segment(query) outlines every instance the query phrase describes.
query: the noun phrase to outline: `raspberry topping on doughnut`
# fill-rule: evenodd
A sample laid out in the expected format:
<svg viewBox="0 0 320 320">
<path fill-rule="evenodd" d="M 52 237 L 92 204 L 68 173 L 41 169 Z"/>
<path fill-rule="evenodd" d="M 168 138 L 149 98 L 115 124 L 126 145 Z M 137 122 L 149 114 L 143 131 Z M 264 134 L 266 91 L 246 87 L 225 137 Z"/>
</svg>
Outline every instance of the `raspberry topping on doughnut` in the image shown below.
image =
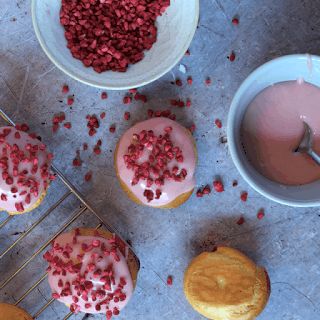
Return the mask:
<svg viewBox="0 0 320 320">
<path fill-rule="evenodd" d="M 118 173 L 121 179 L 127 186 L 138 198 L 143 203 L 153 206 L 161 206 L 169 203 L 180 195 L 193 189 L 195 184 L 194 175 L 196 159 L 194 142 L 187 130 L 175 122 L 167 118 L 155 118 L 139 123 L 127 131 L 120 140 L 116 156 Z"/>
<path fill-rule="evenodd" d="M 49 181 L 55 178 L 50 172 L 50 167 L 53 156 L 46 151 L 46 146 L 32 134 L 25 133 L 28 129 L 28 125 L 18 125 L 15 127 L 4 127 L 0 128 L 0 171 L 1 175 L 0 182 L 0 208 L 9 212 L 17 212 L 21 213 L 32 208 L 45 192 L 49 185 Z"/>
<path fill-rule="evenodd" d="M 70 310 L 75 313 L 79 312 L 92 313 L 103 313 L 110 316 L 118 314 L 130 299 L 133 291 L 133 283 L 125 256 L 124 251 L 119 249 L 115 237 L 108 239 L 100 235 L 98 231 L 92 236 L 82 234 L 78 228 L 75 231 L 58 236 L 54 242 L 51 249 L 44 254 L 44 258 L 49 264 L 48 271 L 49 279 L 49 283 L 52 290 L 52 297 L 70 306 Z"/>
<path fill-rule="evenodd" d="M 174 146 L 170 138 L 170 134 L 173 130 L 172 127 L 165 127 L 163 133 L 164 134 L 156 135 L 154 134 L 153 130 L 143 130 L 138 134 L 133 134 L 132 139 L 132 144 L 129 145 L 128 152 L 124 157 L 124 159 L 127 169 L 133 170 L 134 174 L 131 184 L 136 185 L 140 179 L 146 180 L 146 187 L 144 195 L 149 203 L 155 198 L 158 199 L 162 196 L 161 187 L 165 185 L 166 181 L 173 180 L 181 183 L 187 177 L 187 170 L 184 168 L 180 168 L 177 166 L 170 166 L 170 163 L 174 160 L 182 165 L 184 160 L 182 151 L 178 146 Z M 158 188 L 155 193 L 149 189 L 154 183 Z M 149 154 L 147 161 L 143 161 L 145 156 L 145 148 Z"/>
</svg>

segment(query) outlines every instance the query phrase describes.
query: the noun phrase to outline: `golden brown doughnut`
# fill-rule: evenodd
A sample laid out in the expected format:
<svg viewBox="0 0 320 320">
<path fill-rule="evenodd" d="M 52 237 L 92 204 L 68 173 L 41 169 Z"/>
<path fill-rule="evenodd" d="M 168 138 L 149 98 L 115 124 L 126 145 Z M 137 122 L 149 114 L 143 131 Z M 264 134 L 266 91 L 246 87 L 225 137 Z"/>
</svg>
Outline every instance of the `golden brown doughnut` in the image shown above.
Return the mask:
<svg viewBox="0 0 320 320">
<path fill-rule="evenodd" d="M 10 304 L 4 303 L 0 303 L 0 320 L 33 320 L 33 318 L 27 312 L 20 308 L 16 306 Z"/>
<path fill-rule="evenodd" d="M 218 247 L 216 251 L 203 253 L 193 259 L 185 272 L 184 281 L 184 290 L 186 298 L 193 308 L 201 314 L 210 319 L 219 320 L 253 320 L 262 312 L 268 300 L 270 293 L 270 283 L 268 275 L 265 269 L 255 265 L 255 263 L 239 251 L 228 247 Z"/>
<path fill-rule="evenodd" d="M 193 138 L 189 131 L 176 122 L 169 119 L 159 117 L 138 123 L 126 132 L 117 144 L 114 156 L 115 170 L 121 187 L 132 201 L 140 205 L 145 205 L 157 208 L 165 209 L 176 208 L 185 202 L 192 195 L 195 184 L 195 170 L 197 159 L 197 152 L 195 143 Z M 129 158 L 138 156 L 138 160 L 134 158 L 140 169 L 133 169 Z M 141 170 L 148 171 L 148 179 L 137 172 Z M 163 167 L 160 167 L 158 156 L 165 158 Z M 165 138 L 166 142 L 158 142 Z M 138 151 L 139 147 L 142 147 L 142 151 Z M 146 164 L 148 168 L 141 168 Z M 151 193 L 151 199 L 147 196 Z M 160 152 L 155 151 L 158 147 Z M 179 161 L 179 154 L 182 155 Z M 180 150 L 177 154 L 175 150 Z M 156 196 L 159 191 L 159 197 Z"/>
<path fill-rule="evenodd" d="M 118 315 L 131 298 L 136 284 L 137 274 L 139 270 L 139 262 L 126 244 L 114 234 L 108 231 L 85 228 L 77 229 L 59 235 L 54 241 L 51 249 L 44 254 L 44 258 L 48 261 L 49 265 L 48 269 L 48 281 L 52 291 L 52 297 L 65 304 L 75 313 L 82 312 L 93 314 L 102 313 L 106 314 L 107 319 L 111 319 L 112 315 Z"/>
</svg>

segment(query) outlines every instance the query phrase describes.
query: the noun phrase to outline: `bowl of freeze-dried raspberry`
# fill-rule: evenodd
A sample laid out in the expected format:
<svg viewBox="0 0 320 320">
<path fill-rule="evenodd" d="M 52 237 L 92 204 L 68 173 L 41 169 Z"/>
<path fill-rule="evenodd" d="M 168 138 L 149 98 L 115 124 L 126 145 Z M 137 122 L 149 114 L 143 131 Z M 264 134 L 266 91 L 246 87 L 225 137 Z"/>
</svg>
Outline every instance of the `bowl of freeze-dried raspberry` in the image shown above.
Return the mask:
<svg viewBox="0 0 320 320">
<path fill-rule="evenodd" d="M 199 0 L 55 0 L 32 0 L 32 16 L 35 32 L 42 48 L 53 63 L 64 72 L 76 80 L 92 86 L 106 89 L 121 90 L 139 87 L 154 81 L 172 69 L 182 58 L 190 45 L 197 26 L 199 15 Z"/>
</svg>

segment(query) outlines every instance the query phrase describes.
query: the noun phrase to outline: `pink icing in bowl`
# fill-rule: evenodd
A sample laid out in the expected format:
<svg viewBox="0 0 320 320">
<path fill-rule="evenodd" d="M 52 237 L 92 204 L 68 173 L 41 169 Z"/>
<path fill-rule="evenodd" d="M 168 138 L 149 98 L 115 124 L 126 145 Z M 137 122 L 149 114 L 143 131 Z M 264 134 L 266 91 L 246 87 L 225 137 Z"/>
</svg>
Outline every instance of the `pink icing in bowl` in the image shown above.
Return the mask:
<svg viewBox="0 0 320 320">
<path fill-rule="evenodd" d="M 235 165 L 242 176 L 255 190 L 264 196 L 276 202 L 290 206 L 305 207 L 320 206 L 320 196 L 319 192 L 320 184 L 319 180 L 300 186 L 288 186 L 271 180 L 265 177 L 260 173 L 256 169 L 248 160 L 241 143 L 241 127 L 246 110 L 255 97 L 266 88 L 276 83 L 291 81 L 302 79 L 306 82 L 314 85 L 320 88 L 320 57 L 307 55 L 289 55 L 271 61 L 263 65 L 253 72 L 242 84 L 235 95 L 231 105 L 228 120 L 228 141 L 230 153 Z"/>
</svg>

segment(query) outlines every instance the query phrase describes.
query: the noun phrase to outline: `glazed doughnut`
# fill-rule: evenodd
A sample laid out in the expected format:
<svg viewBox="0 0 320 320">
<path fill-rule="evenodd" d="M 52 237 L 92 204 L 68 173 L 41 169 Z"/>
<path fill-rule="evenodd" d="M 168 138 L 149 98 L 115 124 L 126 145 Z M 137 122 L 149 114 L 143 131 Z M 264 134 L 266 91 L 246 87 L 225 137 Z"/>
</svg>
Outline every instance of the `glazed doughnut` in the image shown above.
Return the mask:
<svg viewBox="0 0 320 320">
<path fill-rule="evenodd" d="M 192 261 L 185 272 L 184 283 L 184 291 L 187 299 L 194 309 L 207 318 L 217 320 L 253 320 L 262 312 L 269 298 L 270 292 L 270 283 L 268 275 L 265 269 L 257 266 L 247 257 L 237 250 L 226 247 L 218 247 L 216 251 L 202 253 Z"/>
<path fill-rule="evenodd" d="M 49 264 L 48 270 L 48 279 L 52 292 L 52 297 L 60 301 L 69 306 L 71 311 L 75 313 L 79 312 L 92 313 L 90 314 L 103 313 L 109 319 L 114 315 L 118 315 L 129 301 L 132 295 L 136 281 L 139 267 L 136 259 L 128 248 L 119 238 L 107 231 L 90 229 L 77 229 L 71 232 L 60 235 L 54 241 L 50 250 L 45 253 L 44 257 Z"/>
<path fill-rule="evenodd" d="M 37 207 L 41 202 L 45 195 L 51 179 L 55 178 L 50 172 L 50 167 L 53 155 L 46 151 L 46 146 L 32 134 L 25 132 L 28 128 L 27 125 L 18 125 L 15 127 L 0 127 L 0 134 L 0 208 L 10 214 L 19 214 L 30 211 Z"/>
<path fill-rule="evenodd" d="M 124 133 L 119 142 L 116 148 L 115 155 L 115 169 L 121 186 L 130 198 L 135 202 L 139 204 L 160 208 L 173 208 L 177 207 L 186 201 L 191 195 L 195 186 L 195 171 L 197 159 L 197 155 L 195 143 L 189 131 L 176 122 L 167 118 L 161 117 L 157 117 L 138 123 Z"/>
<path fill-rule="evenodd" d="M 27 312 L 20 308 L 16 306 L 10 304 L 4 303 L 0 303 L 0 320 L 33 320 L 33 318 Z"/>
</svg>

